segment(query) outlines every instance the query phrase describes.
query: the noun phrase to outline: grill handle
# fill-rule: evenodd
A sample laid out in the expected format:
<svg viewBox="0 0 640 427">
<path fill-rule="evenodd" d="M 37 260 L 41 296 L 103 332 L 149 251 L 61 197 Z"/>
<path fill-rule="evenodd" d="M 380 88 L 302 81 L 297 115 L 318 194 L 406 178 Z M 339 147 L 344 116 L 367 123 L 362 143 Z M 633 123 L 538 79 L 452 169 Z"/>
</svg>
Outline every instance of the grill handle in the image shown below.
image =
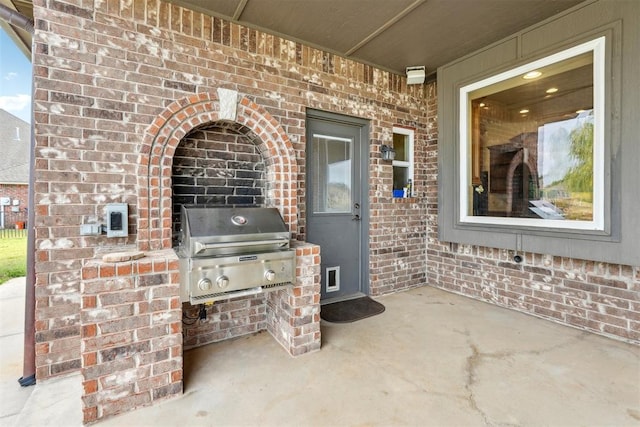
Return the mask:
<svg viewBox="0 0 640 427">
<path fill-rule="evenodd" d="M 236 247 L 258 246 L 263 245 L 277 245 L 280 247 L 284 247 L 288 245 L 288 239 L 275 239 L 273 240 L 265 240 L 242 242 L 235 242 L 213 243 L 207 243 L 195 242 L 194 245 L 195 254 L 198 254 L 206 250 L 211 249 L 231 248 Z"/>
</svg>

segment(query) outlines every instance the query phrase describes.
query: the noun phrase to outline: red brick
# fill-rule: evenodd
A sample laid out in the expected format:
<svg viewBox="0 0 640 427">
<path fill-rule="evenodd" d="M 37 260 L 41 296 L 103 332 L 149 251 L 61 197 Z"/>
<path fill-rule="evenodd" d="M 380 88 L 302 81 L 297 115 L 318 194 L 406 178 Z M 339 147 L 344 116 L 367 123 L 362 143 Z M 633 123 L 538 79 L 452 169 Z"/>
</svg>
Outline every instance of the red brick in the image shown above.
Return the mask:
<svg viewBox="0 0 640 427">
<path fill-rule="evenodd" d="M 143 262 L 139 262 L 138 265 L 138 273 L 141 274 L 145 274 L 149 273 L 153 271 L 153 264 L 150 262 L 147 261 Z"/>
<path fill-rule="evenodd" d="M 98 268 L 96 267 L 86 267 L 82 269 L 82 276 L 83 280 L 87 280 L 97 278 L 98 276 Z"/>
<path fill-rule="evenodd" d="M 82 326 L 82 333 L 83 337 L 95 337 L 97 334 L 97 326 L 94 324 L 88 324 Z"/>
<path fill-rule="evenodd" d="M 130 275 L 133 273 L 133 268 L 132 264 L 128 263 L 124 264 L 120 264 L 116 266 L 117 268 L 117 276 L 121 276 Z"/>
<path fill-rule="evenodd" d="M 98 418 L 98 408 L 96 407 L 86 407 L 84 408 L 83 409 L 83 423 L 85 424 L 89 424 L 96 421 Z"/>
<path fill-rule="evenodd" d="M 96 296 L 83 296 L 82 299 L 82 305 L 83 309 L 91 308 L 95 308 L 97 303 L 97 299 Z"/>
<path fill-rule="evenodd" d="M 93 352 L 89 353 L 87 353 L 83 354 L 83 366 L 87 367 L 95 365 L 97 362 L 97 353 Z M 84 393 L 90 393 L 88 392 L 84 391 L 86 392 Z"/>
</svg>

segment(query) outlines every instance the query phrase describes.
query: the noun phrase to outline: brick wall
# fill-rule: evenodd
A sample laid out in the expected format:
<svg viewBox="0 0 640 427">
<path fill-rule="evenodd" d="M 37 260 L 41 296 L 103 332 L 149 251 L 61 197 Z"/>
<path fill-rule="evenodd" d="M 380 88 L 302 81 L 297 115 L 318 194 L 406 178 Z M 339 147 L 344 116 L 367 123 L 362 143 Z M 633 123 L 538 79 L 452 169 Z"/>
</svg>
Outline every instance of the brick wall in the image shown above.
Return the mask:
<svg viewBox="0 0 640 427">
<path fill-rule="evenodd" d="M 425 230 L 426 224 L 423 207 L 418 198 L 395 198 L 373 207 L 372 214 L 378 217 L 375 235 L 371 237 L 370 252 L 371 281 L 378 285 L 370 290 L 372 295 L 381 295 L 424 285 L 426 281 L 425 270 Z"/>
<path fill-rule="evenodd" d="M 82 336 L 81 356 L 83 372 L 83 418 L 86 423 L 161 400 L 182 392 L 182 336 L 181 320 L 182 314 L 179 296 L 179 280 L 177 255 L 169 250 L 149 255 L 139 260 L 116 263 L 87 262 L 82 270 L 83 281 L 81 302 Z"/>
<path fill-rule="evenodd" d="M 220 301 L 210 305 L 200 306 L 193 306 L 188 303 L 183 303 L 183 323 L 184 349 L 187 350 L 211 343 L 261 331 L 266 329 L 266 313 L 265 296 L 261 294 L 257 296 L 249 296 Z M 201 309 L 206 313 L 205 318 L 201 318 Z"/>
<path fill-rule="evenodd" d="M 521 264 L 513 261 L 514 251 L 475 246 L 438 244 L 428 249 L 427 276 L 430 284 L 457 293 L 582 329 L 640 344 L 640 267 L 635 267 L 529 253 L 520 253 L 524 260 Z"/>
<path fill-rule="evenodd" d="M 7 206 L 0 206 L 0 208 L 4 214 L 4 228 L 14 228 L 17 221 L 26 221 L 27 217 L 28 199 L 28 186 L 23 184 L 0 184 L 0 197 L 7 197 L 11 199 L 11 204 Z M 18 205 L 14 205 L 14 200 L 18 200 Z"/>
<path fill-rule="evenodd" d="M 320 258 L 321 248 L 316 245 L 296 241 L 293 246 L 296 251 L 296 282 L 293 288 L 266 293 L 266 328 L 271 334 L 293 357 L 318 350 L 321 344 L 320 317 Z"/>
</svg>

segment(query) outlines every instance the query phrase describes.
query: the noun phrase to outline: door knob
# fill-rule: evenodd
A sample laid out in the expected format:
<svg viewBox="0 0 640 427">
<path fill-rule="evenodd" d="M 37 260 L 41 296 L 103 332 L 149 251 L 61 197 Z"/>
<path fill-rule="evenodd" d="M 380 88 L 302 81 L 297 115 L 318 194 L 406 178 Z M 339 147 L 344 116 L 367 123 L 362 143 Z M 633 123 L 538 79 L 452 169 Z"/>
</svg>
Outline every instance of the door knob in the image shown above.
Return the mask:
<svg viewBox="0 0 640 427">
<path fill-rule="evenodd" d="M 356 221 L 360 221 L 360 219 L 361 219 L 359 214 L 355 214 L 352 219 L 352 220 Z"/>
</svg>

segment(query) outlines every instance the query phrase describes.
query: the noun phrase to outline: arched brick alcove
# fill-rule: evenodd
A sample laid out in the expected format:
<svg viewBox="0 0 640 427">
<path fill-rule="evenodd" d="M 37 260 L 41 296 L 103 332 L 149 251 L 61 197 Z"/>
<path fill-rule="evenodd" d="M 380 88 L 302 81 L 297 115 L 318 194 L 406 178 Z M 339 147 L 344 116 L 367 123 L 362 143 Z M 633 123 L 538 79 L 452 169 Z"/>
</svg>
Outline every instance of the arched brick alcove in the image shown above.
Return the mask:
<svg viewBox="0 0 640 427">
<path fill-rule="evenodd" d="M 174 153 L 185 135 L 194 129 L 218 123 L 249 130 L 264 160 L 266 188 L 265 200 L 267 205 L 278 207 L 295 240 L 297 232 L 296 181 L 298 170 L 292 145 L 281 126 L 264 108 L 230 90 L 219 89 L 216 93 L 204 93 L 180 99 L 169 104 L 147 129 L 141 145 L 138 169 L 138 200 L 137 235 L 138 249 L 145 252 L 143 257 L 115 263 L 98 259 L 87 262 L 82 271 L 83 296 L 81 301 L 83 400 L 84 421 L 88 423 L 125 410 L 148 405 L 183 392 L 183 344 L 182 303 L 179 296 L 180 278 L 177 255 L 172 249 L 172 170 Z M 320 349 L 320 247 L 296 240 L 292 244 L 296 251 L 296 280 L 292 287 L 266 293 L 264 297 L 265 319 L 262 325 L 293 357 Z"/>
<path fill-rule="evenodd" d="M 171 171 L 173 155 L 182 138 L 193 129 L 213 123 L 233 121 L 253 132 L 261 142 L 259 149 L 263 156 L 267 169 L 266 173 L 267 189 L 266 199 L 267 205 L 278 207 L 294 238 L 297 234 L 297 165 L 295 161 L 295 152 L 289 139 L 283 129 L 274 117 L 262 107 L 245 97 L 240 97 L 235 91 L 219 90 L 217 94 L 211 93 L 204 93 L 191 96 L 174 101 L 160 114 L 148 129 L 144 137 L 140 151 L 140 159 L 138 169 L 138 219 L 137 224 L 138 248 L 142 250 L 156 250 L 171 248 L 171 215 L 172 211 L 171 190 Z"/>
<path fill-rule="evenodd" d="M 510 163 L 506 176 L 506 185 L 507 201 L 506 212 L 508 216 L 511 216 L 514 204 L 514 178 L 515 172 L 518 166 L 526 167 L 534 183 L 536 183 L 536 190 L 538 185 L 537 158 L 532 159 L 531 156 L 525 156 L 524 150 L 519 150 Z"/>
</svg>

